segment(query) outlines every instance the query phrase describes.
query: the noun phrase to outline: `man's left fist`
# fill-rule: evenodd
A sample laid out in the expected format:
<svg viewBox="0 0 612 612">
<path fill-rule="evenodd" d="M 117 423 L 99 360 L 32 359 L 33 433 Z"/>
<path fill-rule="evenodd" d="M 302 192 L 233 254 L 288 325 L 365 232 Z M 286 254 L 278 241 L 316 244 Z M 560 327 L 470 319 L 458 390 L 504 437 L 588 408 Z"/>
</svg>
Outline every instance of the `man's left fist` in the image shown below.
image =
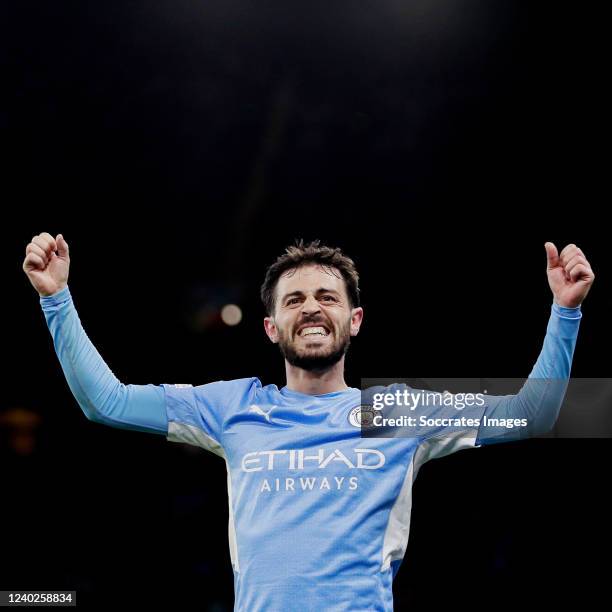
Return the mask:
<svg viewBox="0 0 612 612">
<path fill-rule="evenodd" d="M 555 244 L 548 242 L 544 244 L 547 254 L 547 273 L 549 284 L 554 296 L 554 301 L 561 306 L 573 308 L 579 306 L 586 296 L 594 280 L 595 276 L 588 261 L 581 250 L 574 244 L 567 245 L 559 255 Z"/>
</svg>

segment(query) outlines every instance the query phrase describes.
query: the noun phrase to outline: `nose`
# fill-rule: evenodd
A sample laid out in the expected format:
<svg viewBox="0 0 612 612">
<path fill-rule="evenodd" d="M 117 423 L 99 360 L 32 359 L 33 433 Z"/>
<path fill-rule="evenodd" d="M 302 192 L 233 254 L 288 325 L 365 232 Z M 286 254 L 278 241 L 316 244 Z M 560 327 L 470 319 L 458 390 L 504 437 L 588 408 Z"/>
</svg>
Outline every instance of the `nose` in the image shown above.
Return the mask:
<svg viewBox="0 0 612 612">
<path fill-rule="evenodd" d="M 307 315 L 311 315 L 315 313 L 320 312 L 320 307 L 319 303 L 314 296 L 310 295 L 303 301 L 301 309 L 302 313 Z"/>
</svg>

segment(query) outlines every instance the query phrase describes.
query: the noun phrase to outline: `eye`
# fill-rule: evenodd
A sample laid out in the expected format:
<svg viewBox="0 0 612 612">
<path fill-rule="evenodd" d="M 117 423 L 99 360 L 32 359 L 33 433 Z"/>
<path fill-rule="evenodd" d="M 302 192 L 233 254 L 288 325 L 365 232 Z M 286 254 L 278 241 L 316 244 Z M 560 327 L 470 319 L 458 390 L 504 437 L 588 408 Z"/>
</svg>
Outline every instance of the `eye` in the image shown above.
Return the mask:
<svg viewBox="0 0 612 612">
<path fill-rule="evenodd" d="M 336 301 L 336 299 L 331 295 L 323 295 L 321 299 L 325 301 Z"/>
<path fill-rule="evenodd" d="M 288 300 L 287 300 L 286 304 L 289 305 L 291 305 L 299 302 L 299 298 L 295 297 L 296 298 L 292 298 Z"/>
</svg>

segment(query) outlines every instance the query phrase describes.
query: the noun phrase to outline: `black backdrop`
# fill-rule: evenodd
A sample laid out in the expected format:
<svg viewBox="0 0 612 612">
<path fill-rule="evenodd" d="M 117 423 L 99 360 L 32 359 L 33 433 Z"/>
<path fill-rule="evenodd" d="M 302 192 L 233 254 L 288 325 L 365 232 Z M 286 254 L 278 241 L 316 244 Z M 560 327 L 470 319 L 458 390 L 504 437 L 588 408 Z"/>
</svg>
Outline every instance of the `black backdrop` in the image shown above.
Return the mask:
<svg viewBox="0 0 612 612">
<path fill-rule="evenodd" d="M 349 354 L 346 382 L 357 387 L 362 376 L 526 377 L 539 351 L 552 299 L 546 282 L 544 241 L 579 244 L 599 276 L 586 302 L 572 374 L 609 377 L 609 237 L 602 210 L 609 199 L 601 143 L 607 141 L 603 16 L 568 3 L 535 7 L 526 2 L 280 2 L 159 0 L 154 2 L 22 2 L 2 7 L 2 165 L 5 382 L 0 414 L 20 408 L 40 419 L 32 451 L 17 454 L 9 442 L 10 420 L 3 420 L 0 589 L 78 589 L 79 606 L 106 608 L 120 598 L 181 609 L 230 610 L 233 598 L 228 546 L 225 468 L 221 459 L 147 435 L 110 429 L 87 422 L 66 386 L 34 292 L 20 269 L 26 244 L 37 232 L 63 233 L 71 248 L 70 288 L 87 332 L 118 377 L 129 383 L 199 383 L 248 376 L 284 385 L 282 361 L 263 334 L 258 291 L 266 265 L 296 237 L 317 238 L 342 247 L 357 261 L 361 274 L 365 323 Z M 461 453 L 426 465 L 416 483 L 411 536 L 406 558 L 394 585 L 396 610 L 420 610 L 466 602 L 478 606 L 599 598 L 603 590 L 597 557 L 609 540 L 607 488 L 609 440 L 532 440 Z M 216 304 L 233 300 L 243 309 L 243 322 L 234 328 L 222 327 L 214 316 Z"/>
</svg>

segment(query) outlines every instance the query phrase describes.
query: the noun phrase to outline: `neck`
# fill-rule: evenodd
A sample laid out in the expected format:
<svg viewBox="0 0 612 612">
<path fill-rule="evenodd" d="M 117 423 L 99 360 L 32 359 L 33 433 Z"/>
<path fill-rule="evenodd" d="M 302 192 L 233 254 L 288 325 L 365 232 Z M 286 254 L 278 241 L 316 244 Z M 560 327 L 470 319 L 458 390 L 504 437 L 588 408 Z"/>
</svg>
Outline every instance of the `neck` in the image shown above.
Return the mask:
<svg viewBox="0 0 612 612">
<path fill-rule="evenodd" d="M 287 387 L 290 390 L 310 395 L 317 395 L 345 390 L 349 388 L 344 379 L 344 356 L 335 365 L 328 369 L 323 371 L 309 371 L 293 366 L 287 362 L 285 362 L 286 367 Z"/>
</svg>

